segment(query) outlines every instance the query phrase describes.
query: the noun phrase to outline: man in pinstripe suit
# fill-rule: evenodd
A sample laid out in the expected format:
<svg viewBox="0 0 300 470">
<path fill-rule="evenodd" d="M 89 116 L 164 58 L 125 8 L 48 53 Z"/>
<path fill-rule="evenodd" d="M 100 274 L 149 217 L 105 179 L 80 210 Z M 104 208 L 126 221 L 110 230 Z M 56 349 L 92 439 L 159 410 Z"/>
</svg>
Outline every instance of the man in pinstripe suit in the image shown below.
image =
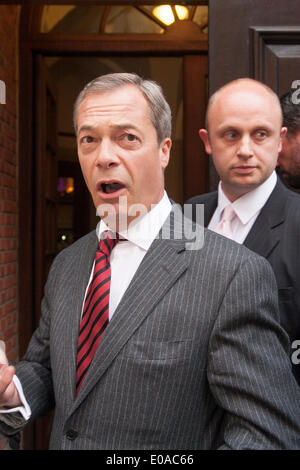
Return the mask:
<svg viewBox="0 0 300 470">
<path fill-rule="evenodd" d="M 95 205 L 101 211 L 102 219 L 97 229 L 60 253 L 54 262 L 45 288 L 40 325 L 32 338 L 25 356 L 16 368 L 2 364 L 0 382 L 1 432 L 10 436 L 53 406 L 55 410 L 50 449 L 285 449 L 300 448 L 300 400 L 298 387 L 291 372 L 288 354 L 288 339 L 278 322 L 278 311 L 275 279 L 267 262 L 240 245 L 209 231 L 204 231 L 204 243 L 190 243 L 202 231 L 171 205 L 164 191 L 164 171 L 168 162 L 171 144 L 170 111 L 157 85 L 131 74 L 115 74 L 100 77 L 87 86 L 79 96 L 75 108 L 75 121 L 80 165 Z M 110 320 L 77 396 L 75 390 L 77 341 L 82 308 L 100 233 L 113 225 L 126 240 L 116 245 L 111 254 L 111 284 L 109 310 Z M 121 205 L 121 196 L 125 197 L 126 204 Z"/>
</svg>

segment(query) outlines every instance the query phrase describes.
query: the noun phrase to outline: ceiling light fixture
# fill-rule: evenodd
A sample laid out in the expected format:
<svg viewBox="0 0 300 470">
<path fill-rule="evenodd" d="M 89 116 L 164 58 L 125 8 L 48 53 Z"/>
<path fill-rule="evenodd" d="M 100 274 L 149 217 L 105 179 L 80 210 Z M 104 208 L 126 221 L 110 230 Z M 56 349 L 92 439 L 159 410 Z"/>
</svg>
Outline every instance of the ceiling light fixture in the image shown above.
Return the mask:
<svg viewBox="0 0 300 470">
<path fill-rule="evenodd" d="M 175 22 L 175 19 L 174 14 L 170 5 L 162 5 L 155 7 L 153 10 L 153 14 L 161 21 L 167 26 Z M 181 21 L 182 20 L 188 19 L 189 13 L 188 9 L 184 6 L 180 5 L 175 5 L 175 9 L 178 17 Z"/>
</svg>

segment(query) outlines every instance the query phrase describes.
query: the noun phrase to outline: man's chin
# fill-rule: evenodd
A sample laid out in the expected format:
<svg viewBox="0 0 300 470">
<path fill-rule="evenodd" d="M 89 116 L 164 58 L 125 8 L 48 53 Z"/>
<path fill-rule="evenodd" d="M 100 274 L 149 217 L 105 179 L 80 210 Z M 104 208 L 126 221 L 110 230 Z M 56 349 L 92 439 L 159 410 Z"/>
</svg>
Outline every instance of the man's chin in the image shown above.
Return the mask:
<svg viewBox="0 0 300 470">
<path fill-rule="evenodd" d="M 258 183 L 257 179 L 244 177 L 242 178 L 236 178 L 230 182 L 231 183 L 226 186 L 222 186 L 224 192 L 231 201 L 235 200 L 258 187 L 263 181 Z"/>
</svg>

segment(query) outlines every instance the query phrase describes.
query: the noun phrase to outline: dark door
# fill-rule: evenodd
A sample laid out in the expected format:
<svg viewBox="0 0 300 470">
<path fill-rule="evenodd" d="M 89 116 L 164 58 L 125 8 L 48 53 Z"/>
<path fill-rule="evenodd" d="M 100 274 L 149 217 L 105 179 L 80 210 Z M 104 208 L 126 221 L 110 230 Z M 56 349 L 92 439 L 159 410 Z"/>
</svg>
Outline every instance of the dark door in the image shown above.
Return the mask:
<svg viewBox="0 0 300 470">
<path fill-rule="evenodd" d="M 35 89 L 35 173 L 33 193 L 34 197 L 34 209 L 35 217 L 33 225 L 34 269 L 34 281 L 35 297 L 33 323 L 35 329 L 39 323 L 41 302 L 45 282 L 52 262 L 57 252 L 57 215 L 57 157 L 56 142 L 57 138 L 56 123 L 56 104 L 55 99 L 47 82 L 46 66 L 42 55 L 37 53 L 35 65 L 36 84 Z M 34 424 L 37 449 L 47 449 L 51 426 L 52 414 L 39 419 Z"/>
<path fill-rule="evenodd" d="M 35 117 L 35 166 L 36 168 L 34 186 L 35 202 L 35 218 L 33 230 L 33 238 L 35 250 L 34 256 L 35 266 L 35 290 L 36 294 L 35 317 L 35 327 L 39 322 L 41 301 L 43 294 L 43 290 L 50 266 L 56 254 L 56 239 L 57 235 L 56 224 L 57 189 L 57 163 L 56 140 L 57 135 L 56 128 L 56 106 L 55 99 L 47 83 L 46 70 L 44 59 L 39 53 L 36 58 Z"/>
<path fill-rule="evenodd" d="M 292 82 L 300 78 L 300 51 L 299 0 L 286 0 L 282 3 L 272 0 L 215 0 L 209 0 L 209 16 L 210 20 L 209 35 L 209 89 L 211 93 L 227 82 L 240 77 L 250 77 L 262 81 L 275 90 L 278 94 L 282 94 L 290 89 Z"/>
</svg>

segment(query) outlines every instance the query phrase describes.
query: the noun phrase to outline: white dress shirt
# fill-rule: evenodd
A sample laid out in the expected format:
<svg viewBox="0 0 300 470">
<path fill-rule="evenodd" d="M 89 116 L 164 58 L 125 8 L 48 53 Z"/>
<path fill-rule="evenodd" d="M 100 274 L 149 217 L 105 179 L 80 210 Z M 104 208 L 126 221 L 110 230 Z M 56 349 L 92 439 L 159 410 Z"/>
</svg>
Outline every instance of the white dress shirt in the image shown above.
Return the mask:
<svg viewBox="0 0 300 470">
<path fill-rule="evenodd" d="M 261 210 L 270 196 L 277 182 L 277 176 L 274 170 L 267 180 L 262 184 L 256 188 L 240 197 L 238 199 L 231 203 L 224 193 L 220 181 L 218 188 L 218 205 L 214 213 L 208 226 L 209 229 L 214 230 L 220 221 L 222 210 L 230 203 L 237 216 L 232 222 L 232 226 L 233 240 L 241 244 L 244 242 Z"/>
<path fill-rule="evenodd" d="M 128 229 L 120 232 L 120 237 L 126 239 L 116 244 L 112 251 L 110 257 L 111 277 L 109 308 L 109 320 L 112 317 L 121 299 L 130 283 L 142 260 L 153 241 L 156 237 L 171 211 L 172 205 L 165 191 L 162 200 L 142 217 L 135 220 L 129 224 Z M 96 228 L 98 239 L 103 232 L 109 229 L 102 219 Z M 93 267 L 88 285 L 90 284 L 93 274 Z"/>
<path fill-rule="evenodd" d="M 165 191 L 163 197 L 159 203 L 153 206 L 151 210 L 142 217 L 137 219 L 131 223 L 126 231 L 120 232 L 121 238 L 127 239 L 116 244 L 110 255 L 111 279 L 109 309 L 109 318 L 110 320 L 147 251 L 159 232 L 163 224 L 171 212 L 172 205 Z M 21 418 L 22 422 L 30 418 L 31 411 L 24 395 L 20 381 L 14 375 L 14 382 L 19 392 L 21 400 L 24 406 L 11 409 L 1 409 L 2 419 L 8 424 L 18 428 Z M 108 228 L 105 223 L 101 220 L 96 229 L 98 238 Z M 22 413 L 19 420 L 15 414 L 13 419 L 9 419 L 7 413 L 18 412 Z M 85 296 L 93 276 L 94 265 L 93 265 Z M 82 310 L 84 305 L 84 300 L 83 302 Z"/>
</svg>

